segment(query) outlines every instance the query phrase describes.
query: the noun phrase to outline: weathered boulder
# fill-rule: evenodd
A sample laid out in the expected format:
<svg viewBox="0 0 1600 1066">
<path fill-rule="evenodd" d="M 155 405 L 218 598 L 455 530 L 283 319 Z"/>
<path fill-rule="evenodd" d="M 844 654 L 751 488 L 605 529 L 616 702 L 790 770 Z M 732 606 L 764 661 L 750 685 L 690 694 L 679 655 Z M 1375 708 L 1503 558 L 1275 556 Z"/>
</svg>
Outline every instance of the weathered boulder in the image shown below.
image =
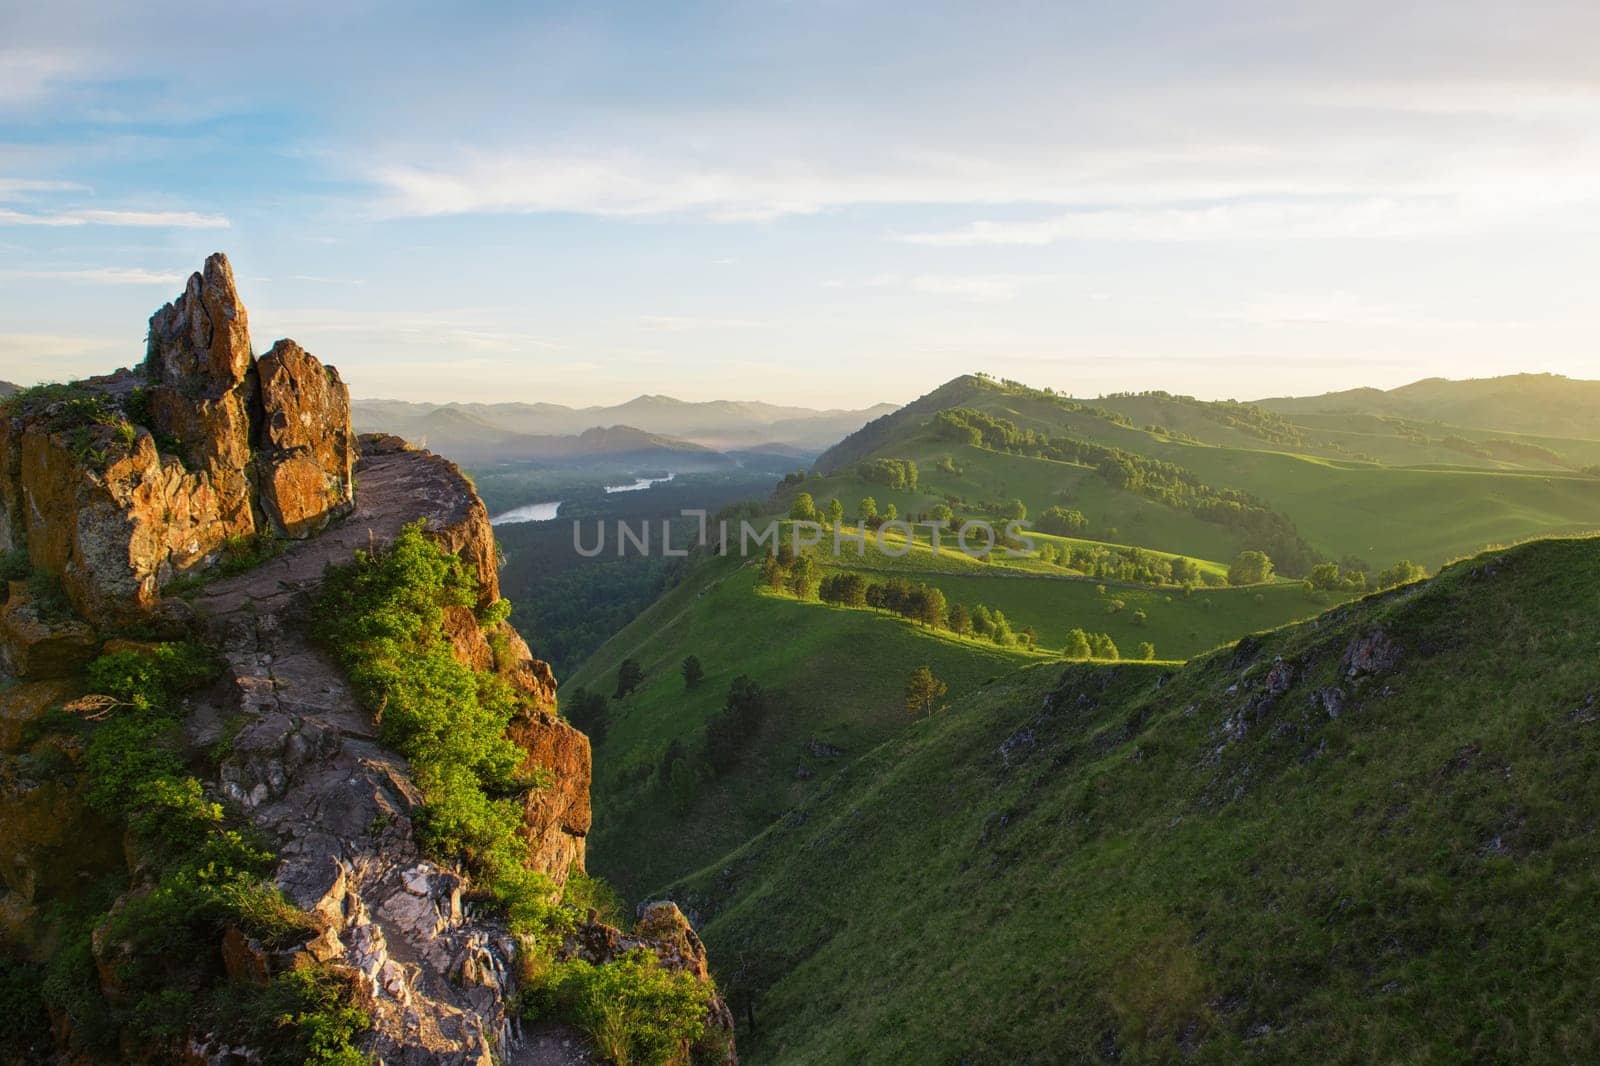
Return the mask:
<svg viewBox="0 0 1600 1066">
<path fill-rule="evenodd" d="M 350 427 L 349 392 L 334 368 L 325 366 L 291 340 L 281 340 L 256 363 L 262 412 L 257 465 L 263 510 L 276 529 L 290 538 L 300 538 L 321 530 L 328 522 L 354 507 L 352 471 L 356 446 Z"/>
<path fill-rule="evenodd" d="M 1403 655 L 1403 648 L 1381 628 L 1374 628 L 1354 638 L 1347 648 L 1341 661 L 1347 677 L 1354 678 L 1364 675 L 1387 673 L 1398 665 Z"/>
<path fill-rule="evenodd" d="M 530 847 L 532 866 L 548 874 L 557 885 L 564 884 L 570 871 L 584 872 L 585 842 L 592 819 L 589 791 L 591 776 L 591 751 L 587 736 L 551 712 L 536 710 L 518 716 L 512 723 L 507 735 L 526 754 L 519 772 L 543 771 L 549 780 L 547 786 L 529 792 L 524 802 L 523 835 Z"/>
</svg>

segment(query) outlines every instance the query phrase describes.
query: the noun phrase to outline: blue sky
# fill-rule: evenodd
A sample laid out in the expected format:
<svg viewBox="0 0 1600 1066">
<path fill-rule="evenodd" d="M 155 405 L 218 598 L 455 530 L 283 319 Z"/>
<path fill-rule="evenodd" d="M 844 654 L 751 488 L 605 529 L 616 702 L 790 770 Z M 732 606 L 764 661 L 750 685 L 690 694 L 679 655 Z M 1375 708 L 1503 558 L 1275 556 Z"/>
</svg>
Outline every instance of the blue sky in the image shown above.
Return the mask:
<svg viewBox="0 0 1600 1066">
<path fill-rule="evenodd" d="M 960 372 L 979 369 L 1084 394 L 1143 387 L 1241 398 L 1539 369 L 1600 378 L 1600 64 L 1600 7 L 1591 3 L 994 3 L 961 5 L 834 2 L 532 5 L 248 4 L 212 7 L 0 1 L 0 378 L 29 382 L 100 371 L 140 359 L 145 320 L 214 249 L 233 258 L 259 350 L 287 335 L 341 369 L 357 396 L 599 403 L 647 392 L 840 406 L 907 400 Z"/>
</svg>

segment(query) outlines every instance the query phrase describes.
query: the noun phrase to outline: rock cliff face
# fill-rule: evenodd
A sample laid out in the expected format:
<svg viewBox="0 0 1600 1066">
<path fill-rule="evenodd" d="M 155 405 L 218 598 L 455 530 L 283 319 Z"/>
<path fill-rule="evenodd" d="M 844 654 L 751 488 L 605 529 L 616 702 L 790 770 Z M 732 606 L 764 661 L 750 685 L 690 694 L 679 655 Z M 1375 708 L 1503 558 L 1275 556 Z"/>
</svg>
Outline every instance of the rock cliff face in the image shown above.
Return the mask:
<svg viewBox="0 0 1600 1066">
<path fill-rule="evenodd" d="M 153 320 L 144 372 L 123 371 L 13 404 L 0 424 L 0 551 L 23 550 L 37 575 L 59 580 L 61 604 L 31 582 L 12 582 L 0 605 L 0 935 L 27 950 L 41 900 L 124 861 L 117 830 L 89 813 L 70 780 L 36 780 L 40 751 L 22 751 L 31 722 L 81 690 L 81 668 L 103 647 L 100 633 L 132 620 L 205 643 L 225 661 L 224 680 L 190 701 L 185 732 L 193 767 L 212 766 L 206 790 L 242 811 L 270 840 L 279 858 L 275 881 L 292 903 L 325 919 L 321 934 L 294 952 L 274 954 L 234 932 L 218 946 L 231 976 L 257 982 L 301 953 L 358 973 L 375 1024 L 367 1046 L 384 1064 L 525 1061 L 508 1008 L 518 944 L 499 923 L 477 912 L 464 877 L 421 856 L 412 830 L 421 798 L 404 760 L 378 743 L 376 726 L 337 666 L 308 639 L 310 608 L 326 568 L 388 542 L 418 519 L 429 537 L 467 562 L 478 578 L 480 608 L 498 599 L 497 555 L 486 508 L 455 464 L 389 436 L 352 437 L 347 392 L 336 371 L 286 339 L 256 360 L 228 262 L 217 254 Z M 507 622 L 485 630 L 471 609 L 451 608 L 444 619 L 455 655 L 464 663 L 500 674 L 525 700 L 509 736 L 551 783 L 528 794 L 522 823 L 532 865 L 559 886 L 583 867 L 590 816 L 589 740 L 556 714 L 556 679 Z M 634 946 L 657 952 L 667 966 L 707 977 L 704 953 L 688 924 L 663 913 L 632 936 L 590 920 L 566 951 L 600 962 Z M 186 601 L 160 595 L 169 578 L 205 569 L 238 537 L 284 537 L 283 549 L 242 573 L 212 578 Z M 189 1061 L 221 1064 L 249 1060 L 196 1034 Z M 103 975 L 115 975 L 121 946 L 97 935 L 93 950 Z M 732 1025 L 719 998 L 710 1020 L 732 1048 Z M 121 995 L 110 976 L 104 995 Z"/>
</svg>

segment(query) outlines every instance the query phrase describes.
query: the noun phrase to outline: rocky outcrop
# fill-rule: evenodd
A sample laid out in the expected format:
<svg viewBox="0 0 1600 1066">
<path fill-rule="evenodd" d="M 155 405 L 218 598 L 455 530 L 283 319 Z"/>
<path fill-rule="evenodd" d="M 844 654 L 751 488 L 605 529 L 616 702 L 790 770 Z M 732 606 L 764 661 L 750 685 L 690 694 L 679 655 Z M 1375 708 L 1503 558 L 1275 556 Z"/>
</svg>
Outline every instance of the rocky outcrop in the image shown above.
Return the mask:
<svg viewBox="0 0 1600 1066">
<path fill-rule="evenodd" d="M 585 843 L 592 819 L 588 788 L 580 790 L 560 784 L 569 781 L 588 782 L 591 778 L 590 747 L 588 737 L 551 712 L 536 709 L 513 720 L 508 736 L 525 754 L 520 773 L 541 772 L 549 776 L 553 786 L 532 790 L 525 799 L 522 834 L 529 844 L 532 863 L 564 882 L 569 869 L 584 870 Z"/>
<path fill-rule="evenodd" d="M 42 608 L 23 581 L 12 581 L 9 587 L 7 598 L 0 608 L 0 662 L 16 678 L 33 680 L 66 677 L 79 671 L 96 653 L 99 643 L 92 627 L 76 617 L 60 617 Z"/>
<path fill-rule="evenodd" d="M 291 340 L 280 340 L 257 364 L 262 411 L 258 463 L 262 507 L 275 528 L 296 539 L 319 531 L 353 504 L 352 479 L 355 445 L 350 426 L 349 394 L 334 367 L 326 367 Z"/>
<path fill-rule="evenodd" d="M 219 253 L 208 258 L 202 271 L 190 276 L 184 294 L 155 313 L 150 320 L 145 364 L 151 431 L 176 445 L 188 470 L 202 476 L 215 500 L 217 516 L 216 543 L 226 536 L 253 533 L 256 529 L 249 472 L 252 433 L 250 411 L 254 399 L 253 360 L 246 312 L 238 295 L 230 263 Z"/>
<path fill-rule="evenodd" d="M 561 952 L 564 957 L 581 959 L 595 965 L 604 965 L 637 950 L 643 950 L 655 955 L 664 969 L 674 972 L 687 972 L 703 983 L 711 979 L 707 955 L 703 943 L 677 905 L 669 901 L 656 901 L 644 905 L 634 931 L 629 933 L 599 921 L 594 913 L 566 939 Z M 731 1011 L 720 995 L 714 995 L 708 1007 L 706 1040 L 697 1061 L 717 1061 L 703 1051 L 716 1048 L 722 1062 L 735 1065 L 738 1061 L 734 1044 L 734 1021 Z"/>
<path fill-rule="evenodd" d="M 142 371 L 127 370 L 10 400 L 0 421 L 0 550 L 25 549 L 33 567 L 59 577 L 76 611 L 95 622 L 145 619 L 159 608 L 161 588 L 176 576 L 201 571 L 216 561 L 230 541 L 264 534 L 294 539 L 312 534 L 353 507 L 351 469 L 356 449 L 350 428 L 348 392 L 336 373 L 290 341 L 281 341 L 259 362 L 251 354 L 247 317 L 226 258 L 217 253 L 190 279 L 183 295 L 154 314 Z"/>
</svg>

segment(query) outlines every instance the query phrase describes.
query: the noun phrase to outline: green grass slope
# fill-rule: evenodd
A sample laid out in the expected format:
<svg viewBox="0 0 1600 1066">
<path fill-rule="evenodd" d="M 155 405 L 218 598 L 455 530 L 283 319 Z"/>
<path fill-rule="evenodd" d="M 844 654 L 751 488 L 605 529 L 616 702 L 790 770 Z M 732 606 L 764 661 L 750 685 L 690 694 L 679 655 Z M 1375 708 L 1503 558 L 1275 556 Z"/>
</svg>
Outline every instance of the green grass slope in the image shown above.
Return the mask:
<svg viewBox="0 0 1600 1066">
<path fill-rule="evenodd" d="M 1218 488 L 1245 490 L 1290 519 L 1306 542 L 1328 559 L 1357 557 L 1380 569 L 1406 557 L 1431 568 L 1489 546 L 1537 535 L 1570 535 L 1600 530 L 1600 479 L 1559 465 L 1586 466 L 1593 454 L 1589 444 L 1544 438 L 1517 439 L 1470 429 L 1471 447 L 1496 448 L 1487 457 L 1430 445 L 1412 448 L 1398 435 L 1392 445 L 1351 443 L 1346 456 L 1327 450 L 1327 433 L 1299 426 L 1249 406 L 1205 404 L 1156 394 L 1083 402 L 978 377 L 959 378 L 842 442 L 817 460 L 824 477 L 803 487 L 821 501 L 837 495 L 849 511 L 863 494 L 896 504 L 902 513 L 922 511 L 949 495 L 972 504 L 1020 497 L 1034 516 L 1057 503 L 1079 510 L 1090 519 L 1089 536 L 1223 561 L 1250 544 L 1248 536 L 1111 486 L 1091 467 L 955 444 L 931 433 L 927 424 L 938 410 L 962 405 L 1014 423 L 1019 429 L 1066 436 L 1176 464 Z M 855 474 L 858 462 L 871 457 L 914 459 L 921 475 L 916 491 L 883 491 Z M 949 456 L 961 473 L 942 473 L 936 465 Z M 1410 466 L 1355 458 L 1374 452 L 1383 460 L 1405 459 Z M 1431 440 L 1460 435 L 1441 427 L 1430 427 Z M 1543 457 L 1547 444 L 1565 454 Z M 1185 436 L 1151 430 L 1160 424 Z"/>
<path fill-rule="evenodd" d="M 1257 401 L 1263 407 L 1292 417 L 1305 413 L 1350 412 L 1394 415 L 1410 419 L 1591 440 L 1600 439 L 1600 382 L 1571 379 L 1561 375 L 1541 373 L 1466 380 L 1426 379 L 1387 391 L 1365 388 L 1304 398 L 1276 398 Z"/>
<path fill-rule="evenodd" d="M 1251 638 L 1183 667 L 1035 664 L 975 690 L 942 715 L 905 728 L 825 781 L 779 823 L 671 889 L 693 911 L 743 1022 L 740 1051 L 748 1063 L 1369 1062 L 1576 1062 L 1600 1057 L 1593 991 L 1600 955 L 1600 540 L 1539 541 L 1458 564 L 1431 581 L 1342 606 L 1311 622 Z"/>
<path fill-rule="evenodd" d="M 828 607 L 758 590 L 758 568 L 731 557 L 704 560 L 682 581 L 600 649 L 562 687 L 564 701 L 579 687 L 613 695 L 621 660 L 632 657 L 642 665 L 647 679 L 632 695 L 609 703 L 605 736 L 595 747 L 593 867 L 626 894 L 636 898 L 724 853 L 758 832 L 853 757 L 904 728 L 903 686 L 910 671 L 928 664 L 957 697 L 1042 655 L 931 632 L 885 614 Z M 774 695 L 774 710 L 735 771 L 702 782 L 691 810 L 674 814 L 667 802 L 659 765 L 670 740 L 691 745 L 723 704 L 731 681 L 743 673 Z M 687 689 L 679 667 L 689 654 L 700 658 L 707 675 L 697 687 Z M 841 750 L 838 756 L 816 756 L 810 749 L 812 739 Z M 796 778 L 801 766 L 817 776 L 807 781 Z"/>
</svg>

